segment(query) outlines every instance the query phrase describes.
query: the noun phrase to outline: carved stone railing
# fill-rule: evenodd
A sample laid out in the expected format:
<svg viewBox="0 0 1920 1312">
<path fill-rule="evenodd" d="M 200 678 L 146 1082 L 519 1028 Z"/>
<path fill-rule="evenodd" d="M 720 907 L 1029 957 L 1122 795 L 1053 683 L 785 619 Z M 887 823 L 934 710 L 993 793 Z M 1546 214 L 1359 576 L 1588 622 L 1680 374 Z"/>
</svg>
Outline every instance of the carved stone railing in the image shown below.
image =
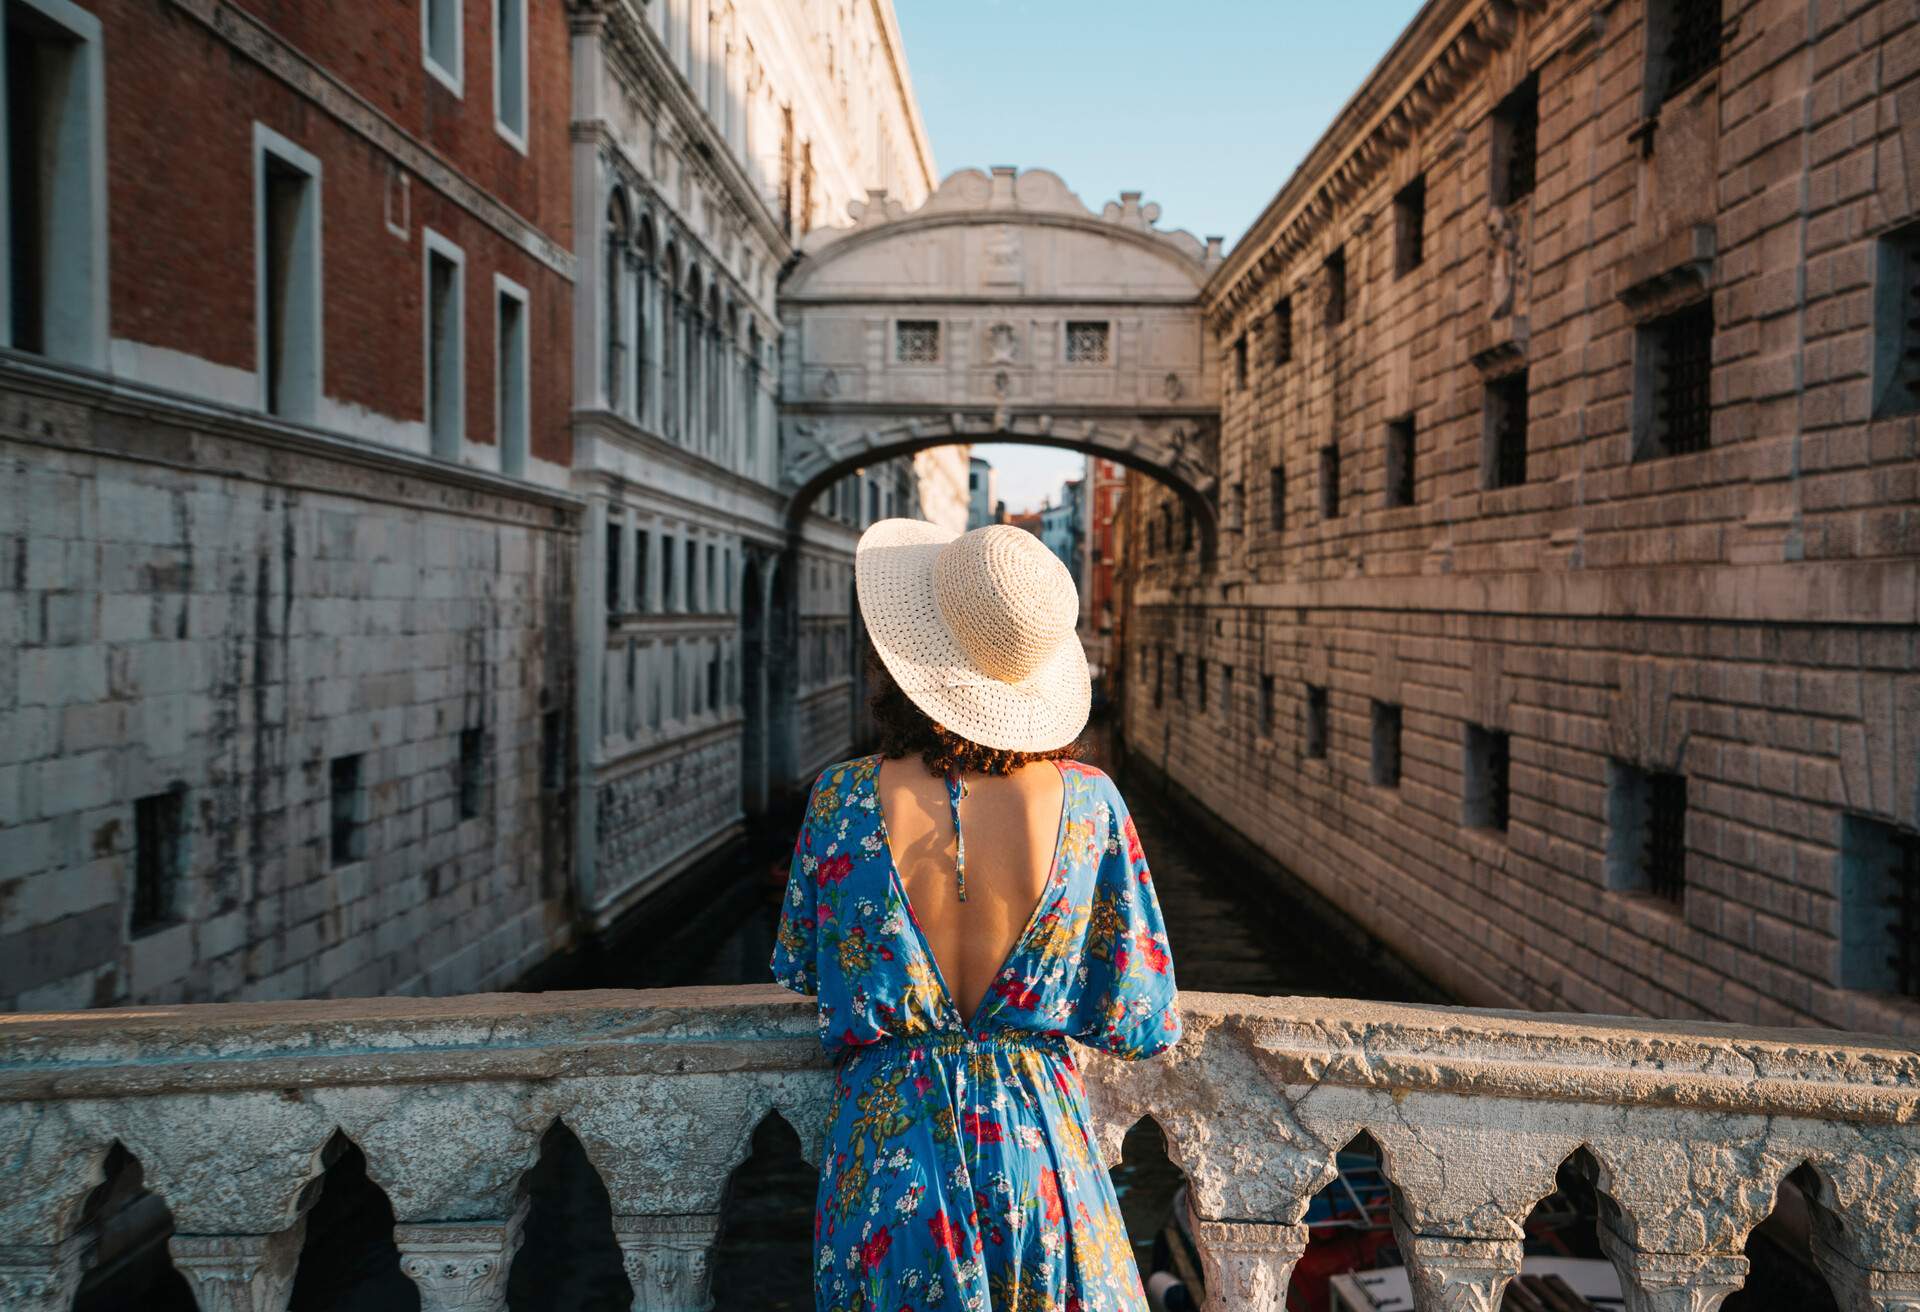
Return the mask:
<svg viewBox="0 0 1920 1312">
<path fill-rule="evenodd" d="M 178 1007 L 0 1018 L 0 1309 L 68 1308 L 89 1250 L 83 1209 L 115 1141 L 134 1155 L 174 1218 L 171 1254 L 205 1309 L 264 1312 L 285 1307 L 308 1208 L 336 1133 L 356 1142 L 394 1209 L 394 1239 L 425 1310 L 501 1308 L 525 1210 L 524 1179 L 556 1117 L 575 1134 L 606 1187 L 637 1310 L 706 1307 L 708 1258 L 726 1182 L 769 1110 L 784 1116 L 817 1158 L 830 1086 L 807 1003 L 766 987 Z M 1420 1308 L 1489 1312 L 1521 1258 L 1521 1222 L 1580 1150 L 1604 1201 L 1600 1234 L 1637 1312 L 1708 1312 L 1745 1279 L 1744 1242 L 1792 1171 L 1814 1180 L 1814 1255 L 1847 1312 L 1920 1310 L 1920 1048 L 1866 1036 L 1300 999 L 1186 994 L 1187 1035 L 1172 1053 L 1141 1065 L 1089 1058 L 1088 1078 L 1108 1159 L 1140 1116 L 1155 1117 L 1190 1184 L 1191 1223 L 1206 1266 L 1209 1308 L 1277 1312 L 1305 1239 L 1304 1208 L 1333 1174 L 1334 1153 L 1364 1130 L 1379 1144 L 1394 1191 L 1395 1223 Z"/>
</svg>

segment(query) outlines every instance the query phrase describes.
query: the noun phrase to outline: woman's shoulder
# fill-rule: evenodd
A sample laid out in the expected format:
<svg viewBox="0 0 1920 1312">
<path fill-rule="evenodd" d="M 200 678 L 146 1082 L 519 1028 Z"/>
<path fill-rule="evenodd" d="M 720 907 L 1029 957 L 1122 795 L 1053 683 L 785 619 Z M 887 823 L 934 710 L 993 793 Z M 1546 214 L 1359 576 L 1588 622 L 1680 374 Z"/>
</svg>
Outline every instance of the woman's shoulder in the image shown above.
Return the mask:
<svg viewBox="0 0 1920 1312">
<path fill-rule="evenodd" d="M 815 819 L 826 819 L 873 778 L 883 758 L 876 754 L 841 761 L 827 766 L 818 772 L 810 789 L 809 816 Z"/>
</svg>

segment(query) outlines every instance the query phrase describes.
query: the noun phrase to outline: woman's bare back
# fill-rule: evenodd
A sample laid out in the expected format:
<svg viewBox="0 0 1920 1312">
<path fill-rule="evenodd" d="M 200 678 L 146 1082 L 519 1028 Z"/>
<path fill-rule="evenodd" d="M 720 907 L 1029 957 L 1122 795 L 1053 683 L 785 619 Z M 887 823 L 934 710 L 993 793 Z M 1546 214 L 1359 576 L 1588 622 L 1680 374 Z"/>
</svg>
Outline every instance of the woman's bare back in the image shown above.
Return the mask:
<svg viewBox="0 0 1920 1312">
<path fill-rule="evenodd" d="M 886 836 L 909 901 L 962 1018 L 972 1018 L 1002 964 L 1032 918 L 1053 866 L 1064 796 L 1064 779 L 1053 761 L 1030 762 L 1006 776 L 969 775 L 960 809 L 966 844 L 966 900 L 960 901 L 955 871 L 956 845 L 946 782 L 915 757 L 883 761 L 875 782 Z"/>
</svg>

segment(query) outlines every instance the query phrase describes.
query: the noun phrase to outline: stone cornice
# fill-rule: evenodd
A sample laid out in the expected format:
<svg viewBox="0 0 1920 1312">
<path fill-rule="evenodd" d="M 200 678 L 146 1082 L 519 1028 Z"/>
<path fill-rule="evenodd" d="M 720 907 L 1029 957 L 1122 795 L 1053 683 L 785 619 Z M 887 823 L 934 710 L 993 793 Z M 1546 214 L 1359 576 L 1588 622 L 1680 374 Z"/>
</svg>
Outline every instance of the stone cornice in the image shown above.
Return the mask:
<svg viewBox="0 0 1920 1312">
<path fill-rule="evenodd" d="M 899 31 L 892 0 L 871 0 L 877 24 L 881 30 L 887 50 L 888 63 L 913 139 L 914 153 L 920 164 L 923 184 L 929 194 L 936 188 L 939 177 L 911 80 L 905 49 Z"/>
<path fill-rule="evenodd" d="M 1412 145 L 1497 50 L 1510 44 L 1518 31 L 1520 10 L 1541 11 L 1564 0 L 1429 0 L 1234 248 L 1207 285 L 1209 323 L 1218 333 L 1294 260 L 1309 250 L 1341 209 L 1377 181 L 1394 155 Z"/>
</svg>

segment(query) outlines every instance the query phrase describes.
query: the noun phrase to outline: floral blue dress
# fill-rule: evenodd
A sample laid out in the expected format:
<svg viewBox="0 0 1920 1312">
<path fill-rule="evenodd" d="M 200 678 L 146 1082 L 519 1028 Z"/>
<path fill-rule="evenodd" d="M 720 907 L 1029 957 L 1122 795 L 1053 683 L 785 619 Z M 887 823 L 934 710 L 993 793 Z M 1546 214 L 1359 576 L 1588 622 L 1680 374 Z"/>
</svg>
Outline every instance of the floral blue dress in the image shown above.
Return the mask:
<svg viewBox="0 0 1920 1312">
<path fill-rule="evenodd" d="M 1146 1305 L 1110 1178 L 1097 1153 L 1071 1040 L 1135 1060 L 1162 1052 L 1180 1037 L 1174 976 L 1163 923 L 1135 828 L 1112 780 L 1089 765 L 1059 762 L 1066 786 L 1053 867 L 1036 908 L 974 1016 L 964 1019 L 943 980 L 893 863 L 875 786 L 880 756 L 830 766 L 815 782 L 796 846 L 771 969 L 780 983 L 817 997 L 822 1044 L 836 1059 L 836 1100 L 822 1161 L 815 1222 L 815 1288 L 817 1312 L 1142 1312 Z"/>
</svg>

